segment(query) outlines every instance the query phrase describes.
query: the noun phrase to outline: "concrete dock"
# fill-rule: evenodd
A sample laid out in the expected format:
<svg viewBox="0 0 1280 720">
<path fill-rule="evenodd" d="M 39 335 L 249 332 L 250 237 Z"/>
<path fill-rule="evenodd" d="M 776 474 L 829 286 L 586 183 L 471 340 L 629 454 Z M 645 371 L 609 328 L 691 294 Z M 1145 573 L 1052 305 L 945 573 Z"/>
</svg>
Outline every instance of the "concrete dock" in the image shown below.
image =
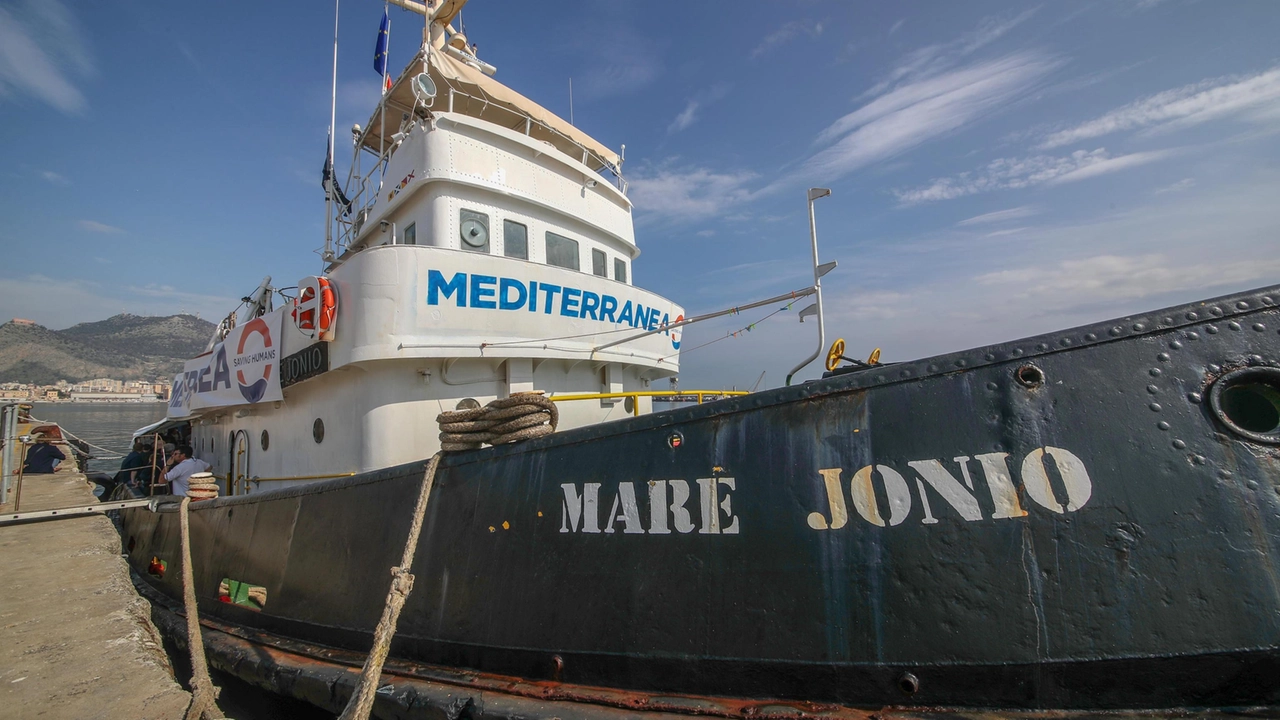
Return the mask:
<svg viewBox="0 0 1280 720">
<path fill-rule="evenodd" d="M 0 718 L 180 718 L 191 698 L 175 681 L 157 630 L 151 621 L 149 605 L 136 594 L 123 558 L 119 535 L 105 515 L 0 527 L 0 688 Z M 94 502 L 91 484 L 75 470 L 70 448 L 61 446 L 69 460 L 54 474 L 25 476 L 22 483 L 21 510 L 25 512 Z M 12 510 L 12 504 L 2 504 L 0 511 Z"/>
</svg>

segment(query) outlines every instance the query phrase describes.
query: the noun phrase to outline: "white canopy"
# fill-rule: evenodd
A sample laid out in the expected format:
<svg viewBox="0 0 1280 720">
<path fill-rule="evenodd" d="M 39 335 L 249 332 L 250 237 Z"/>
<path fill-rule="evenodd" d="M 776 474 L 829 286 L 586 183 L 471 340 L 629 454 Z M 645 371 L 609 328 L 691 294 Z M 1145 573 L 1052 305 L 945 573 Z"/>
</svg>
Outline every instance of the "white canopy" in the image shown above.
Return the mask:
<svg viewBox="0 0 1280 720">
<path fill-rule="evenodd" d="M 453 91 L 452 110 L 523 133 L 548 143 L 570 157 L 584 161 L 592 170 L 608 169 L 617 173 L 620 160 L 619 155 L 550 111 L 486 75 L 482 71 L 451 55 L 442 47 L 419 53 L 407 66 L 385 97 L 386 122 L 383 126 L 382 105 L 374 112 L 364 133 L 363 146 L 376 154 L 393 142 L 390 137 L 399 130 L 403 115 L 414 111 L 413 79 L 426 70 L 438 89 L 431 111 L 442 112 L 450 110 L 450 91 Z"/>
<path fill-rule="evenodd" d="M 167 417 L 156 422 L 138 429 L 133 432 L 132 436 L 134 441 L 142 437 L 145 439 L 157 433 L 163 433 L 171 429 L 188 423 L 190 419 L 176 419 Z"/>
</svg>

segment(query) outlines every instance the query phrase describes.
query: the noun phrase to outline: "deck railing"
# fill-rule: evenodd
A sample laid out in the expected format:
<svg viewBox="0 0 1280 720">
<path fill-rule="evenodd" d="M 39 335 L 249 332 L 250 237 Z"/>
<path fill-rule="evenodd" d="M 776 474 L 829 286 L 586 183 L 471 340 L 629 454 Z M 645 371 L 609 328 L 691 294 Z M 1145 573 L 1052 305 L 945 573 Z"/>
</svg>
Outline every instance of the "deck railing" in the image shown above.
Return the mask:
<svg viewBox="0 0 1280 720">
<path fill-rule="evenodd" d="M 375 165 L 366 173 L 361 174 L 363 153 L 356 152 L 355 162 L 349 170 L 346 184 L 352 209 L 346 214 L 335 203 L 336 213 L 334 220 L 338 227 L 336 242 L 338 256 L 346 251 L 357 241 L 366 220 L 378 200 L 378 195 L 385 185 L 382 173 L 398 145 L 394 143 L 387 144 L 380 154 L 365 146 L 361 135 L 361 149 L 376 157 Z M 585 165 L 597 164 L 614 175 L 616 187 L 625 195 L 629 186 L 621 173 L 620 163 L 616 166 L 551 126 L 537 120 L 526 114 L 492 103 L 488 98 L 476 97 L 450 87 L 447 97 L 447 110 L 453 113 L 456 99 L 480 102 L 485 109 L 492 108 L 504 111 L 515 119 L 524 121 L 524 134 L 531 136 L 533 127 L 538 127 L 565 140 L 582 151 L 580 161 Z M 500 123 L 493 123 L 501 127 L 508 127 Z"/>
</svg>

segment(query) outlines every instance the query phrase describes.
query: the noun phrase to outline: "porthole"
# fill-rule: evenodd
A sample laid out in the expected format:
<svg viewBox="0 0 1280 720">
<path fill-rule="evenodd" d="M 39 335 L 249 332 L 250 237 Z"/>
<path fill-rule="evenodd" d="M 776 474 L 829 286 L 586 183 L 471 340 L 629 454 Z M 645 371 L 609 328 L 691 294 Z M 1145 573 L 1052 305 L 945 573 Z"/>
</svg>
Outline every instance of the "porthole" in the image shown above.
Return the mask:
<svg viewBox="0 0 1280 720">
<path fill-rule="evenodd" d="M 1217 380 L 1210 388 L 1209 399 L 1210 408 L 1216 417 L 1234 433 L 1248 439 L 1269 444 L 1280 444 L 1280 369 L 1269 367 L 1249 367 L 1229 372 Z"/>
<path fill-rule="evenodd" d="M 479 402 L 473 398 L 464 398 L 457 403 L 456 410 L 468 410 L 479 409 L 481 406 Z"/>
<path fill-rule="evenodd" d="M 264 451 L 268 450 L 270 443 L 270 439 L 268 431 L 264 429 L 261 433 L 260 440 L 260 445 L 262 450 Z"/>
<path fill-rule="evenodd" d="M 316 418 L 313 423 L 313 438 L 316 444 L 322 443 L 325 435 L 325 427 L 322 419 Z"/>
<path fill-rule="evenodd" d="M 1045 381 L 1045 375 L 1043 371 L 1035 365 L 1029 364 L 1019 367 L 1015 373 L 1016 380 L 1025 387 L 1034 388 L 1042 386 Z"/>
</svg>

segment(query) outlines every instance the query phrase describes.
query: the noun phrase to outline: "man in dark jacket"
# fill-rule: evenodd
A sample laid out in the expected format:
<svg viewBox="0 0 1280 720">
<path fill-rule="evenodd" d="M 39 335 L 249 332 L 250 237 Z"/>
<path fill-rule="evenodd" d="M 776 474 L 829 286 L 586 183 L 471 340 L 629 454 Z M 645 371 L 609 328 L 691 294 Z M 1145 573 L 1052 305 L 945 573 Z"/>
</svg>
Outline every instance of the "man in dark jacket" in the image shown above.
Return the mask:
<svg viewBox="0 0 1280 720">
<path fill-rule="evenodd" d="M 40 432 L 32 437 L 37 441 L 28 449 L 25 462 L 22 470 L 24 474 L 47 474 L 55 472 L 57 462 L 64 461 L 67 457 Z"/>
<path fill-rule="evenodd" d="M 138 488 L 144 486 L 144 479 L 149 480 L 151 459 L 151 454 L 141 439 L 135 440 L 132 451 L 123 459 L 120 471 L 115 475 L 114 480 L 117 484 L 126 484 L 132 488 Z"/>
</svg>

